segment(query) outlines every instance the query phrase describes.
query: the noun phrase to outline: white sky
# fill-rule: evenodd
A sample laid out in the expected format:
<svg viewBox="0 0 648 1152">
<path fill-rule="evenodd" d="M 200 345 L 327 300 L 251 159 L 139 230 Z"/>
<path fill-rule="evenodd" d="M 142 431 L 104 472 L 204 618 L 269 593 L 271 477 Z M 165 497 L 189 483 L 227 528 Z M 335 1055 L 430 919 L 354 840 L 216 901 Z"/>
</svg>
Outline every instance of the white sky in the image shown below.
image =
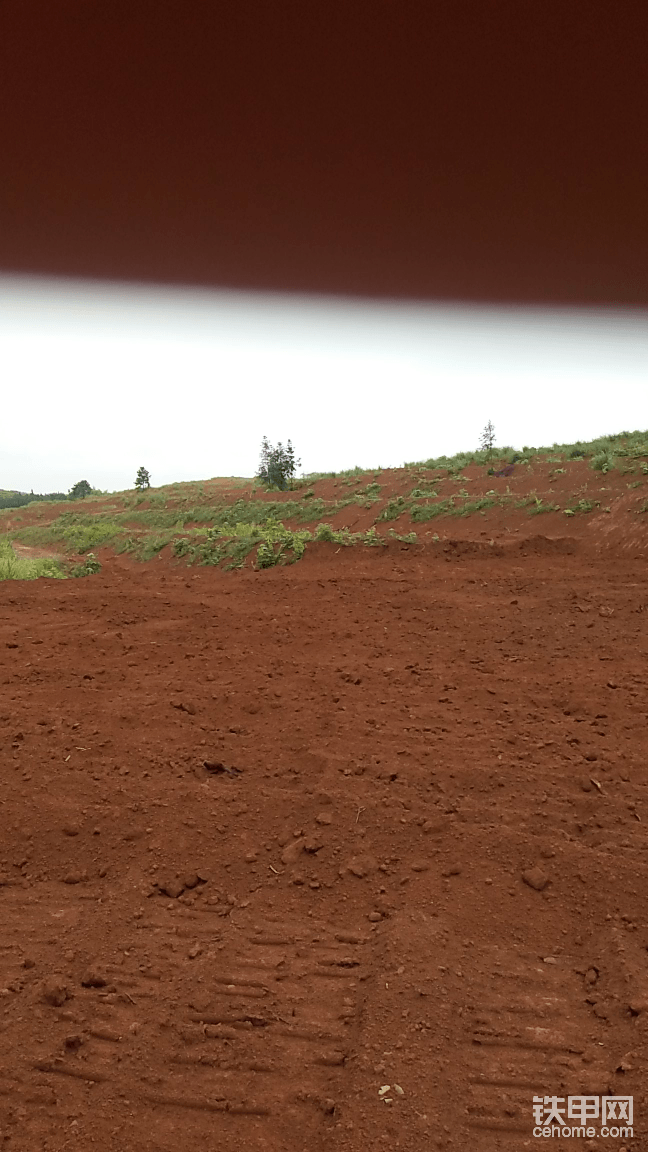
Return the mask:
<svg viewBox="0 0 648 1152">
<path fill-rule="evenodd" d="M 0 488 L 66 492 L 79 478 L 107 491 L 132 487 L 138 466 L 148 467 L 154 484 L 231 475 L 252 476 L 257 468 L 261 438 L 293 442 L 305 472 L 342 470 L 356 465 L 385 467 L 475 448 L 487 419 L 494 421 L 498 445 L 550 444 L 648 427 L 648 313 L 606 309 L 514 309 L 353 301 L 331 298 L 168 289 L 0 275 L 0 349 L 3 379 L 0 430 Z"/>
</svg>

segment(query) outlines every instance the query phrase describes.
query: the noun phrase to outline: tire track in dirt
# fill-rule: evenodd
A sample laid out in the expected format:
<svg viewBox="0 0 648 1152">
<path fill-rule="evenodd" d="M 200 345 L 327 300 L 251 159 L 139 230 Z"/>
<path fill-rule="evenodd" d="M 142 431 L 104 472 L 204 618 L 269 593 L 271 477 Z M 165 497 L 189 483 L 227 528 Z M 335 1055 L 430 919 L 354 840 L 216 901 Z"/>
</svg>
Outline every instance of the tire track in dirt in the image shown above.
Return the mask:
<svg viewBox="0 0 648 1152">
<path fill-rule="evenodd" d="M 110 1152 L 169 1152 L 184 1142 L 197 1149 L 315 1150 L 517 1148 L 531 1138 L 532 1096 L 627 1090 L 636 1096 L 635 1151 L 645 1144 L 648 996 L 645 728 L 648 585 L 638 564 L 623 556 L 612 564 L 536 542 L 509 551 L 397 548 L 332 558 L 315 550 L 293 569 L 263 573 L 191 573 L 110 564 L 93 580 L 0 590 L 0 1130 L 9 1152 L 103 1148 Z"/>
</svg>

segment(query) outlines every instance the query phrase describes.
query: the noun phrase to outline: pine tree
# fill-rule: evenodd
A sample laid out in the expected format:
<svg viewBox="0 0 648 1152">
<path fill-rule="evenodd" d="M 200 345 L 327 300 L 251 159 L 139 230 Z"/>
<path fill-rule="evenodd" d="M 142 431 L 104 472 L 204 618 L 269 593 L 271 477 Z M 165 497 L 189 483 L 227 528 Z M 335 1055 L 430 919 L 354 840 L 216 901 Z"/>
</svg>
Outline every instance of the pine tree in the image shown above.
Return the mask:
<svg viewBox="0 0 648 1152">
<path fill-rule="evenodd" d="M 146 468 L 142 466 L 138 470 L 135 482 L 135 488 L 140 490 L 150 487 L 150 474 Z"/>
</svg>

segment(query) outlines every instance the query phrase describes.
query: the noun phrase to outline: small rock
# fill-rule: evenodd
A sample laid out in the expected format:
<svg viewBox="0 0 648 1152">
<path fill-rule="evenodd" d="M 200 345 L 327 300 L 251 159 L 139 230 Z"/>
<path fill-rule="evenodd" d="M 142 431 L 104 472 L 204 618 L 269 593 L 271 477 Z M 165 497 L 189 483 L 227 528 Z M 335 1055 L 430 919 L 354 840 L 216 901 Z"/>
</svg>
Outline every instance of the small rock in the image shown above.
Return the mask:
<svg viewBox="0 0 648 1152">
<path fill-rule="evenodd" d="M 64 1045 L 66 1049 L 73 1051 L 77 1051 L 84 1042 L 84 1037 L 78 1033 L 67 1035 L 64 1039 Z"/>
<path fill-rule="evenodd" d="M 143 838 L 145 834 L 145 828 L 142 826 L 135 826 L 126 830 L 123 835 L 123 840 L 126 842 L 133 842 Z"/>
<path fill-rule="evenodd" d="M 182 876 L 180 882 L 185 889 L 194 889 L 199 884 L 200 880 L 198 874 L 194 872 L 188 872 Z"/>
<path fill-rule="evenodd" d="M 158 882 L 158 887 L 160 891 L 173 899 L 177 899 L 181 895 L 185 888 L 178 878 Z"/>
<path fill-rule="evenodd" d="M 300 837 L 299 839 L 295 839 L 284 848 L 281 855 L 281 860 L 284 865 L 289 865 L 295 863 L 305 847 L 305 837 Z"/>
<path fill-rule="evenodd" d="M 67 986 L 59 977 L 54 976 L 44 980 L 41 988 L 40 997 L 43 1002 L 52 1006 L 58 1007 L 62 1006 L 69 997 Z"/>
<path fill-rule="evenodd" d="M 373 911 L 368 914 L 368 920 L 375 923 L 382 921 L 383 917 L 381 913 L 377 911 Z"/>
<path fill-rule="evenodd" d="M 411 864 L 411 870 L 417 873 L 422 873 L 429 870 L 429 864 L 425 861 L 416 861 Z"/>
<path fill-rule="evenodd" d="M 69 871 L 63 878 L 63 883 L 70 885 L 78 884 L 83 882 L 87 882 L 88 878 L 88 874 L 87 871 Z"/>
<path fill-rule="evenodd" d="M 311 854 L 315 854 L 324 847 L 324 841 L 319 837 L 315 836 L 305 837 L 304 847 L 304 851 Z"/>
<path fill-rule="evenodd" d="M 227 774 L 228 775 L 240 775 L 242 770 L 234 766 L 227 766 L 222 761 L 214 760 L 207 760 L 202 762 L 205 769 L 212 774 L 217 775 Z"/>
<path fill-rule="evenodd" d="M 181 710 L 191 715 L 196 715 L 196 709 L 194 704 L 189 701 L 175 699 L 171 701 L 173 707 L 179 710 Z"/>
<path fill-rule="evenodd" d="M 585 777 L 580 780 L 580 787 L 582 791 L 587 792 L 591 792 L 593 787 L 590 778 Z"/>
<path fill-rule="evenodd" d="M 63 832 L 66 836 L 73 837 L 77 836 L 80 830 L 78 825 L 74 823 L 68 823 L 63 826 Z"/>
<path fill-rule="evenodd" d="M 523 882 L 536 891 L 541 891 L 545 889 L 549 882 L 549 878 L 540 868 L 536 867 L 529 869 L 522 873 Z"/>
<path fill-rule="evenodd" d="M 108 1025 L 100 1025 L 91 1029 L 90 1034 L 96 1038 L 112 1042 L 119 1042 L 122 1038 L 121 1033 Z"/>
<path fill-rule="evenodd" d="M 556 855 L 556 852 L 550 845 L 546 845 L 540 849 L 540 857 L 545 860 L 553 859 Z"/>
<path fill-rule="evenodd" d="M 332 815 L 329 811 L 325 811 L 319 813 L 315 818 L 316 822 L 321 825 L 330 825 L 332 822 Z"/>
<path fill-rule="evenodd" d="M 648 1011 L 648 997 L 637 997 L 630 1001 L 628 1006 L 630 1011 L 633 1015 L 639 1015 Z"/>
<path fill-rule="evenodd" d="M 362 855 L 351 859 L 346 866 L 346 870 L 358 878 L 364 878 L 377 870 L 378 866 L 378 862 L 373 856 L 367 855 Z"/>
<path fill-rule="evenodd" d="M 108 981 L 98 969 L 94 967 L 89 967 L 80 981 L 83 987 L 98 988 L 104 987 L 107 985 Z"/>
<path fill-rule="evenodd" d="M 442 878 L 447 878 L 460 875 L 463 869 L 458 865 L 454 865 L 441 872 Z"/>
</svg>

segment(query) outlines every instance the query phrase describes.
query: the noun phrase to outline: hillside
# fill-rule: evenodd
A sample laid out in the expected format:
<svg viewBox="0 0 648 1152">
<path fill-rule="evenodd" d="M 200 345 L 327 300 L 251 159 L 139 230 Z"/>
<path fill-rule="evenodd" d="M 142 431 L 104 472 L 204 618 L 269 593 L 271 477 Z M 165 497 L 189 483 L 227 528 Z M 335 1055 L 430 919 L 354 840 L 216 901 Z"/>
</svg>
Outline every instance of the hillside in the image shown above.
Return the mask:
<svg viewBox="0 0 648 1152">
<path fill-rule="evenodd" d="M 626 434 L 591 443 L 495 454 L 490 461 L 483 452 L 407 465 L 400 469 L 362 471 L 312 476 L 295 481 L 290 491 L 267 490 L 253 480 L 231 478 L 170 485 L 140 493 L 131 491 L 65 503 L 42 502 L 0 513 L 0 529 L 20 548 L 71 556 L 100 551 L 102 558 L 126 555 L 138 560 L 163 559 L 225 567 L 241 567 L 255 563 L 260 542 L 265 547 L 265 562 L 294 560 L 311 541 L 378 546 L 397 536 L 424 546 L 451 539 L 501 544 L 529 536 L 568 537 L 596 550 L 615 548 L 644 554 L 648 546 L 648 433 Z"/>
</svg>

